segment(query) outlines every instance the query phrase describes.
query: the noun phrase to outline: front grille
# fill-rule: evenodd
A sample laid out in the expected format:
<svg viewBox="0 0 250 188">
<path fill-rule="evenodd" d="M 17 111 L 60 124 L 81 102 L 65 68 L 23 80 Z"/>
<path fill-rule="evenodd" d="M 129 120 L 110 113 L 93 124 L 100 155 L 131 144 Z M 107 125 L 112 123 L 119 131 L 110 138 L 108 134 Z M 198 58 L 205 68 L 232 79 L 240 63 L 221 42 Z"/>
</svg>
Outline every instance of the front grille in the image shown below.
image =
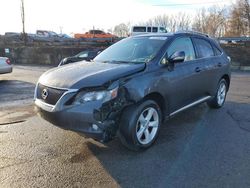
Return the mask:
<svg viewBox="0 0 250 188">
<path fill-rule="evenodd" d="M 60 98 L 67 90 L 59 89 L 57 89 L 45 86 L 41 84 L 38 84 L 37 91 L 37 98 L 48 104 L 53 105 L 55 105 Z M 43 92 L 45 89 L 47 93 L 47 96 L 44 100 L 43 96 L 42 98 Z"/>
</svg>

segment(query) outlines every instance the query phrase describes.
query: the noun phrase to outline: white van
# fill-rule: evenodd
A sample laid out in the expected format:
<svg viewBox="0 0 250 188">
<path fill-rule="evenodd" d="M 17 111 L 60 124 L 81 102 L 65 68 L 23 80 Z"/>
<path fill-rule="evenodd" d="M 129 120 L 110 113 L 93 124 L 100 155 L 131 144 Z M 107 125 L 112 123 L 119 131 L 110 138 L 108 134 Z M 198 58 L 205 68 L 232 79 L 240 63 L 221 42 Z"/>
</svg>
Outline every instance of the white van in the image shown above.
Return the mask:
<svg viewBox="0 0 250 188">
<path fill-rule="evenodd" d="M 162 27 L 154 26 L 133 26 L 131 30 L 131 35 L 134 36 L 132 35 L 137 35 L 151 33 L 167 33 L 167 32 L 166 28 Z"/>
</svg>

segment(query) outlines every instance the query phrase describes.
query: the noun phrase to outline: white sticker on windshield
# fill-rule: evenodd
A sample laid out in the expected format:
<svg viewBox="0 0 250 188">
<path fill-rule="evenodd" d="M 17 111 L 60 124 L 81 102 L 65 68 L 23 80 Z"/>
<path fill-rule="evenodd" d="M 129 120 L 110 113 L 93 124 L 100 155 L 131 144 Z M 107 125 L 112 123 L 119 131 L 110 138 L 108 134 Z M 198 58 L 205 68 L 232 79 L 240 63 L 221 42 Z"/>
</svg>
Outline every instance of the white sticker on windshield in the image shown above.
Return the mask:
<svg viewBox="0 0 250 188">
<path fill-rule="evenodd" d="M 166 40 L 168 38 L 166 37 L 151 37 L 148 39 L 159 40 Z"/>
</svg>

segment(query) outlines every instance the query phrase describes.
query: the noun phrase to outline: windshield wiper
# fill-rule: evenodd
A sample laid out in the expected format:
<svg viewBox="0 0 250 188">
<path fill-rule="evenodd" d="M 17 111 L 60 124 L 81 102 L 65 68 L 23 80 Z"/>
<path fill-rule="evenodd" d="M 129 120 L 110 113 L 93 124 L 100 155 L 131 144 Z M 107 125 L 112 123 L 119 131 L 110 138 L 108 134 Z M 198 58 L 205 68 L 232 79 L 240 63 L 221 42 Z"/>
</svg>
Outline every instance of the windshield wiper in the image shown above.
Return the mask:
<svg viewBox="0 0 250 188">
<path fill-rule="evenodd" d="M 101 61 L 99 62 L 106 63 L 117 63 L 115 64 L 124 63 L 133 63 L 129 61 L 125 61 L 113 60 L 108 60 L 106 61 Z"/>
<path fill-rule="evenodd" d="M 129 61 L 115 60 L 108 60 L 104 61 L 97 61 L 103 63 L 108 63 L 123 64 L 133 64 L 146 63 L 144 62 L 140 61 L 142 62 Z"/>
</svg>

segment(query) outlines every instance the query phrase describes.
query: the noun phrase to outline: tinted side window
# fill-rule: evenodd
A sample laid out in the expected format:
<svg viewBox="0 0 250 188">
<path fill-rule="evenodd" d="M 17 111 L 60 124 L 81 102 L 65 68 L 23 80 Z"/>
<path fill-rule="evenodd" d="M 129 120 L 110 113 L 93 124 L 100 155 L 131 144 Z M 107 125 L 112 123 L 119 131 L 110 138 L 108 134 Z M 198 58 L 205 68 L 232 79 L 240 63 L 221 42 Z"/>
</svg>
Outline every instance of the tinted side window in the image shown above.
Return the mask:
<svg viewBox="0 0 250 188">
<path fill-rule="evenodd" d="M 167 52 L 168 56 L 170 56 L 176 52 L 179 51 L 184 51 L 185 53 L 185 61 L 187 61 L 195 59 L 195 54 L 192 42 L 190 38 L 184 37 L 185 38 L 180 38 L 175 40 L 170 46 L 171 47 L 169 47 Z"/>
<path fill-rule="evenodd" d="M 212 47 L 210 43 L 207 41 L 203 39 L 198 38 L 194 38 L 193 40 L 197 50 L 197 54 L 198 58 L 205 58 L 209 57 L 214 56 L 214 52 Z"/>
<path fill-rule="evenodd" d="M 146 32 L 146 27 L 134 27 L 133 30 L 133 32 Z"/>
<path fill-rule="evenodd" d="M 95 52 L 89 52 L 88 56 L 91 58 L 95 57 L 97 53 Z"/>
<path fill-rule="evenodd" d="M 151 28 L 153 29 L 153 32 L 158 32 L 158 28 L 156 27 Z"/>
<path fill-rule="evenodd" d="M 151 32 L 151 27 L 147 27 L 147 32 Z"/>
</svg>

